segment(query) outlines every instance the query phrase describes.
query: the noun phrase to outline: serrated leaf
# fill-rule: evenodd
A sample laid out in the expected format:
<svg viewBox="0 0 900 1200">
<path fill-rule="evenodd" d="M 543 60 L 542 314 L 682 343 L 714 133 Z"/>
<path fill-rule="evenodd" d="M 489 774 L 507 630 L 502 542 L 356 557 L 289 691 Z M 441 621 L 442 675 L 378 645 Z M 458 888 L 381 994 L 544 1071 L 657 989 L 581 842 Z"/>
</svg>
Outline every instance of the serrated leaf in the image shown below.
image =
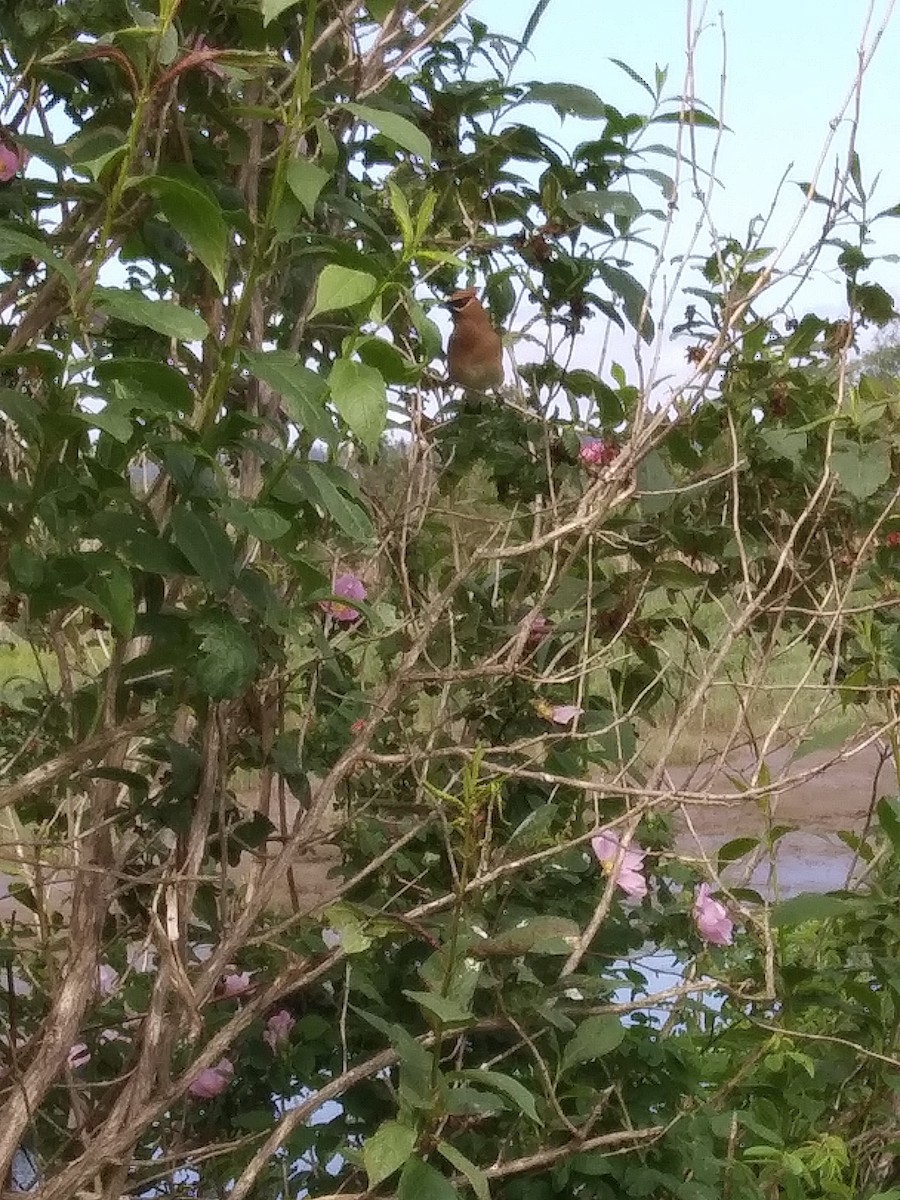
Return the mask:
<svg viewBox="0 0 900 1200">
<path fill-rule="evenodd" d="M 663 124 L 682 124 L 705 128 L 719 129 L 723 128 L 718 120 L 710 114 L 698 109 L 687 109 L 659 115 L 650 119 L 650 123 Z"/>
<path fill-rule="evenodd" d="M 334 430 L 327 418 L 325 403 L 327 385 L 323 378 L 302 363 L 298 355 L 288 351 L 274 350 L 270 351 L 244 351 L 243 356 L 251 373 L 258 379 L 269 386 L 281 399 L 289 418 L 299 427 L 324 440 L 328 440 Z"/>
<path fill-rule="evenodd" d="M 328 380 L 332 402 L 352 433 L 373 459 L 387 422 L 387 399 L 385 383 L 380 373 L 373 367 L 340 357 L 333 365 Z"/>
<path fill-rule="evenodd" d="M 202 637 L 195 677 L 198 686 L 212 699 L 218 700 L 235 698 L 245 692 L 255 677 L 258 666 L 258 653 L 254 642 L 243 626 L 230 613 L 207 614 L 195 621 L 194 628 Z"/>
<path fill-rule="evenodd" d="M 299 0 L 260 0 L 260 8 L 263 18 L 263 22 L 266 26 L 287 10 L 299 2 Z"/>
<path fill-rule="evenodd" d="M 227 226 L 219 203 L 200 178 L 186 172 L 182 174 L 170 174 L 150 176 L 139 180 L 139 187 L 156 195 L 163 214 L 188 247 L 205 266 L 221 291 L 225 288 L 224 266 L 227 244 Z"/>
<path fill-rule="evenodd" d="M 522 103 L 541 103 L 550 105 L 561 116 L 572 115 L 587 119 L 605 119 L 607 112 L 606 106 L 597 94 L 589 88 L 569 83 L 537 83 L 529 84 L 522 98 Z"/>
<path fill-rule="evenodd" d="M 845 442 L 834 449 L 831 465 L 842 487 L 857 500 L 866 500 L 887 483 L 891 472 L 890 450 L 885 443 L 878 442 L 861 445 L 849 442 Z"/>
<path fill-rule="evenodd" d="M 464 1024 L 472 1019 L 472 1013 L 461 1005 L 454 999 L 429 992 L 416 991 L 404 989 L 403 994 L 433 1015 L 442 1023 L 450 1025 Z"/>
<path fill-rule="evenodd" d="M 642 285 L 624 270 L 606 263 L 598 263 L 597 268 L 598 275 L 616 296 L 621 298 L 627 320 L 646 342 L 651 342 L 655 332 L 654 324 L 647 305 L 647 294 Z"/>
<path fill-rule="evenodd" d="M 310 218 L 314 215 L 315 205 L 322 190 L 331 177 L 331 173 L 307 159 L 292 159 L 287 168 L 286 178 L 288 186 L 295 197 L 303 206 Z"/>
<path fill-rule="evenodd" d="M 87 584 L 67 589 L 65 593 L 104 619 L 117 633 L 126 638 L 132 636 L 135 620 L 135 600 L 131 574 L 120 562 L 105 557 L 101 560 L 91 563 L 91 576 Z"/>
<path fill-rule="evenodd" d="M 363 952 L 372 945 L 372 937 L 366 932 L 363 921 L 353 908 L 347 905 L 338 903 L 327 908 L 323 915 L 328 927 L 338 936 L 341 949 L 345 954 L 350 955 Z"/>
<path fill-rule="evenodd" d="M 656 449 L 645 456 L 638 465 L 636 474 L 641 508 L 645 514 L 650 515 L 663 511 L 671 506 L 676 498 L 674 492 L 675 482 L 661 454 Z"/>
<path fill-rule="evenodd" d="M 71 264 L 56 255 L 46 243 L 7 224 L 0 224 L 0 260 L 15 256 L 34 259 L 45 264 L 48 268 L 61 276 L 72 292 L 77 286 L 77 275 Z"/>
<path fill-rule="evenodd" d="M 415 1155 L 410 1157 L 403 1169 L 396 1195 L 396 1200 L 459 1200 L 459 1192 L 448 1179 L 428 1163 Z"/>
<path fill-rule="evenodd" d="M 522 1113 L 538 1124 L 542 1123 L 536 1110 L 535 1099 L 531 1092 L 517 1080 L 507 1074 L 487 1069 L 463 1069 L 450 1073 L 449 1078 L 467 1080 L 499 1093 L 511 1100 Z"/>
<path fill-rule="evenodd" d="M 568 918 L 539 914 L 516 923 L 514 927 L 505 930 L 479 944 L 480 952 L 488 956 L 501 955 L 519 956 L 528 953 L 552 955 L 568 954 L 580 935 L 580 928 L 576 922 Z"/>
<path fill-rule="evenodd" d="M 207 514 L 198 512 L 179 504 L 172 509 L 170 525 L 174 543 L 202 579 L 219 595 L 226 593 L 233 582 L 234 568 L 234 557 L 232 544 L 223 530 Z"/>
<path fill-rule="evenodd" d="M 362 121 L 372 126 L 387 139 L 427 162 L 431 161 L 432 156 L 431 143 L 427 136 L 408 119 L 393 112 L 353 103 L 349 103 L 344 106 Z"/>
<path fill-rule="evenodd" d="M 334 264 L 329 264 L 324 267 L 317 280 L 315 302 L 310 315 L 311 319 L 323 313 L 340 310 L 355 306 L 371 297 L 376 287 L 376 280 L 371 274 Z"/>
<path fill-rule="evenodd" d="M 374 530 L 367 512 L 358 504 L 347 497 L 333 482 L 327 473 L 316 462 L 310 462 L 307 466 L 308 476 L 326 512 L 332 517 L 343 532 L 356 541 L 367 542 L 374 536 Z"/>
<path fill-rule="evenodd" d="M 759 839 L 751 837 L 739 837 L 723 844 L 718 850 L 717 863 L 719 871 L 727 864 L 738 860 L 755 850 L 759 844 Z"/>
<path fill-rule="evenodd" d="M 634 196 L 627 192 L 617 192 L 606 190 L 586 190 L 573 193 L 562 200 L 562 207 L 570 216 L 577 220 L 590 220 L 611 215 L 634 219 L 642 213 L 642 206 Z"/>
<path fill-rule="evenodd" d="M 565 1047 L 563 1055 L 563 1068 L 566 1069 L 577 1064 L 595 1060 L 615 1050 L 622 1042 L 626 1035 L 626 1031 L 619 1018 L 612 1014 L 588 1016 L 579 1025 L 575 1033 Z"/>
<path fill-rule="evenodd" d="M 417 1139 L 417 1133 L 415 1129 L 398 1121 L 391 1120 L 383 1123 L 373 1135 L 366 1140 L 362 1150 L 363 1163 L 367 1172 L 369 1189 L 373 1189 L 401 1168 L 407 1161 L 415 1146 Z"/>
<path fill-rule="evenodd" d="M 131 411 L 156 411 L 156 406 L 150 407 L 142 403 L 148 392 L 160 402 L 165 410 L 183 413 L 191 411 L 193 398 L 189 382 L 181 372 L 165 363 L 149 359 L 123 358 L 102 359 L 92 365 L 99 384 L 108 385 L 115 383 L 119 386 L 119 395 Z"/>
<path fill-rule="evenodd" d="M 96 428 L 105 432 L 115 440 L 122 444 L 126 443 L 132 435 L 133 429 L 132 419 L 125 413 L 108 405 L 104 409 L 94 412 L 77 410 L 72 414 L 92 428 Z"/>
<path fill-rule="evenodd" d="M 798 465 L 807 448 L 807 434 L 801 430 L 774 428 L 761 430 L 760 439 L 776 458 L 783 458 Z"/>
<path fill-rule="evenodd" d="M 437 1151 L 459 1172 L 467 1179 L 478 1200 L 490 1200 L 490 1190 L 487 1177 L 479 1167 L 453 1146 L 442 1140 L 437 1143 Z"/>
<path fill-rule="evenodd" d="M 774 928 L 795 926 L 810 921 L 818 921 L 844 915 L 856 909 L 856 903 L 852 900 L 825 894 L 809 893 L 802 893 L 774 907 L 772 911 L 771 923 Z"/>
<path fill-rule="evenodd" d="M 264 542 L 272 542 L 283 536 L 290 528 L 290 522 L 273 510 L 257 505 L 251 505 L 244 501 L 235 499 L 219 506 L 219 511 L 223 518 L 237 528 L 241 529 Z"/>
<path fill-rule="evenodd" d="M 150 299 L 133 290 L 99 287 L 93 291 L 93 301 L 99 311 L 110 317 L 140 326 L 145 326 L 164 336 L 187 342 L 202 341 L 210 334 L 206 322 L 196 314 L 170 301 Z"/>
</svg>

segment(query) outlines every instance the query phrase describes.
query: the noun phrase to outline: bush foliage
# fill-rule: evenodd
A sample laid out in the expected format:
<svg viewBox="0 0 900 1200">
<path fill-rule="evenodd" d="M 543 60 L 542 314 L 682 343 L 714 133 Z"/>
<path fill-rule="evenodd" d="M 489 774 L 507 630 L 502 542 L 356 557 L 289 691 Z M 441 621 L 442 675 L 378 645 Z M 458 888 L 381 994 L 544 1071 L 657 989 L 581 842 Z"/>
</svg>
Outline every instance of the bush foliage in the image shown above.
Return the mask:
<svg viewBox="0 0 900 1200">
<path fill-rule="evenodd" d="M 463 0 L 206 0 L 19 0 L 0 15 L 4 55 L 0 203 L 3 618 L 17 652 L 3 695 L 0 851 L 11 894 L 4 901 L 0 1178 L 41 1195 L 343 1196 L 499 1200 L 897 1196 L 900 807 L 892 784 L 852 846 L 863 882 L 826 896 L 759 894 L 747 874 L 786 834 L 777 806 L 793 775 L 770 766 L 771 752 L 853 732 L 836 757 L 877 739 L 895 761 L 900 652 L 895 620 L 899 557 L 897 389 L 891 374 L 846 371 L 858 331 L 893 319 L 893 300 L 870 276 L 871 203 L 852 153 L 833 196 L 803 185 L 825 224 L 818 245 L 847 283 L 841 321 L 767 301 L 789 273 L 758 231 L 708 243 L 678 297 L 657 312 L 650 298 L 669 230 L 722 129 L 707 106 L 621 64 L 642 110 L 623 113 L 586 87 L 524 77 L 523 49 L 548 5 L 540 2 L 520 44 L 465 16 Z M 477 284 L 520 369 L 500 396 L 460 395 L 443 378 L 446 296 Z M 683 853 L 678 815 L 727 806 L 760 814 L 762 833 L 734 838 L 713 855 Z M 682 382 L 658 380 L 650 363 L 674 322 L 690 365 Z M 635 341 L 631 367 L 599 360 L 605 328 Z M 570 149 L 546 131 L 567 115 L 590 122 L 591 136 Z M 691 772 L 670 770 L 690 741 Z"/>
</svg>

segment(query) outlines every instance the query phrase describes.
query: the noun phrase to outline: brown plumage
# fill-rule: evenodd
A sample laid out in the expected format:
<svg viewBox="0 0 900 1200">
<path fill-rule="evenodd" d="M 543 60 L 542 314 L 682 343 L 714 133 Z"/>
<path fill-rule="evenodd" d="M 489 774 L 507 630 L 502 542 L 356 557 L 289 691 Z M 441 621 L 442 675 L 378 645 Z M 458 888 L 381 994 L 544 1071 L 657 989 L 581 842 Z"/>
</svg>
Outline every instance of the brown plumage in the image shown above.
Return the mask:
<svg viewBox="0 0 900 1200">
<path fill-rule="evenodd" d="M 502 342 L 487 313 L 477 298 L 475 288 L 469 288 L 452 293 L 447 302 L 452 314 L 453 328 L 448 344 L 447 359 L 449 379 L 467 389 L 481 392 L 501 386 L 503 379 Z"/>
</svg>

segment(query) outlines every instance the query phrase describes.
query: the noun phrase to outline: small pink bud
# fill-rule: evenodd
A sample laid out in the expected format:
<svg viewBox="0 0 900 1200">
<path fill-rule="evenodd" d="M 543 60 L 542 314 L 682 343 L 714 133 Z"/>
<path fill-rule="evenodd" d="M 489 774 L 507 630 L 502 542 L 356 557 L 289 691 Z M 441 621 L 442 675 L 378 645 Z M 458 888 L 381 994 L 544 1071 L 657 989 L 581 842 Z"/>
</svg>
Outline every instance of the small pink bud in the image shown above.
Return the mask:
<svg viewBox="0 0 900 1200">
<path fill-rule="evenodd" d="M 213 1099 L 226 1089 L 234 1075 L 234 1066 L 230 1060 L 223 1058 L 213 1067 L 203 1069 L 192 1081 L 188 1088 L 188 1092 L 194 1099 Z"/>
<path fill-rule="evenodd" d="M 579 460 L 582 466 L 589 470 L 596 469 L 609 465 L 618 455 L 620 449 L 612 442 L 607 440 L 590 438 L 581 445 L 579 452 Z"/>
<path fill-rule="evenodd" d="M 526 644 L 532 646 L 540 644 L 548 635 L 553 627 L 546 617 L 539 613 L 533 619 L 528 630 Z"/>
</svg>

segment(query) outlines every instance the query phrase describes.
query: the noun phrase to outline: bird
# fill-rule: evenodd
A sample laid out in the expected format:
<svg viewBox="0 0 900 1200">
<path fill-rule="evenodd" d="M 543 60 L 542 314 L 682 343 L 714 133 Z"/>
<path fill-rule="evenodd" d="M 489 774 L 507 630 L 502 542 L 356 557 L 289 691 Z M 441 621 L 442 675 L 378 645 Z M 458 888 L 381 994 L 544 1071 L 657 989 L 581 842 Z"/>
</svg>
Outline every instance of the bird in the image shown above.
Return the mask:
<svg viewBox="0 0 900 1200">
<path fill-rule="evenodd" d="M 478 299 L 475 288 L 467 288 L 454 292 L 448 299 L 447 304 L 451 311 L 453 326 L 447 349 L 448 374 L 451 381 L 469 390 L 482 392 L 499 387 L 503 382 L 502 341 L 487 312 Z"/>
</svg>

